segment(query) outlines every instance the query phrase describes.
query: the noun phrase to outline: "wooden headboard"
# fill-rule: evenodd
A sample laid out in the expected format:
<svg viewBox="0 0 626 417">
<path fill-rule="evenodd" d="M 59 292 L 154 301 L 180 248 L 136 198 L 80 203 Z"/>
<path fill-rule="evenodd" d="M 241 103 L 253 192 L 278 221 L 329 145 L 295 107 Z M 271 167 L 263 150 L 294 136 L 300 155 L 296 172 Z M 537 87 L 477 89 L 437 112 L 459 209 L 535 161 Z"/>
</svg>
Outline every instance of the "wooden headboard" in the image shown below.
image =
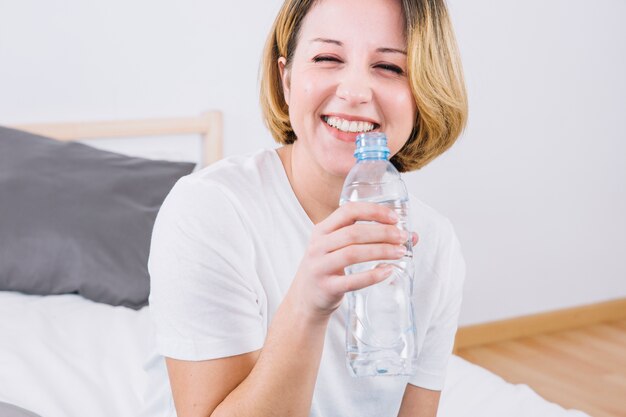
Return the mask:
<svg viewBox="0 0 626 417">
<path fill-rule="evenodd" d="M 10 127 L 18 129 L 64 141 L 69 141 L 102 138 L 153 136 L 162 136 L 192 134 L 200 134 L 202 141 L 202 167 L 222 158 L 223 154 L 223 124 L 221 111 L 210 111 L 196 117 L 174 118 L 163 118 L 117 121 L 74 122 L 64 123 L 49 123 L 14 125 Z"/>
</svg>

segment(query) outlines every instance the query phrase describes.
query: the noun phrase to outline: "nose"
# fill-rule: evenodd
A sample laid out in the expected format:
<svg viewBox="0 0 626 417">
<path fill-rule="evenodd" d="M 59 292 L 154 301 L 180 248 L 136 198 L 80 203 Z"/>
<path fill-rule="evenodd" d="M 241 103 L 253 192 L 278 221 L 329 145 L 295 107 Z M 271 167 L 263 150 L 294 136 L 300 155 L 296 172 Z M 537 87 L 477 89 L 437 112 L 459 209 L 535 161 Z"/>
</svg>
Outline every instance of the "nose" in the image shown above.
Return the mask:
<svg viewBox="0 0 626 417">
<path fill-rule="evenodd" d="M 367 75 L 363 74 L 358 74 L 354 71 L 345 75 L 337 87 L 336 95 L 341 99 L 346 101 L 350 105 L 357 105 L 366 103 L 372 100 L 372 89 Z"/>
</svg>

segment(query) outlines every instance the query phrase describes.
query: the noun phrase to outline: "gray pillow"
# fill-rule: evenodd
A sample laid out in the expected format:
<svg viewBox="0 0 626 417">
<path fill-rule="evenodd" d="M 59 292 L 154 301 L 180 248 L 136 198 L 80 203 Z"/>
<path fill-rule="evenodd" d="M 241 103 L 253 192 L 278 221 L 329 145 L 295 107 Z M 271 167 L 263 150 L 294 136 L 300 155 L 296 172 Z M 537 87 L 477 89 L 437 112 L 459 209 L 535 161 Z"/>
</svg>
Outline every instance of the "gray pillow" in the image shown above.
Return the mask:
<svg viewBox="0 0 626 417">
<path fill-rule="evenodd" d="M 179 178 L 192 172 L 194 164 L 143 159 L 100 150 L 80 143 L 63 142 L 0 126 L 0 289 L 42 295 L 76 293 L 94 301 L 138 309 L 146 305 L 149 292 L 149 277 L 147 267 L 151 233 L 157 213 L 167 194 Z"/>
<path fill-rule="evenodd" d="M 39 415 L 27 410 L 5 402 L 0 402 L 0 417 L 40 417 Z"/>
</svg>

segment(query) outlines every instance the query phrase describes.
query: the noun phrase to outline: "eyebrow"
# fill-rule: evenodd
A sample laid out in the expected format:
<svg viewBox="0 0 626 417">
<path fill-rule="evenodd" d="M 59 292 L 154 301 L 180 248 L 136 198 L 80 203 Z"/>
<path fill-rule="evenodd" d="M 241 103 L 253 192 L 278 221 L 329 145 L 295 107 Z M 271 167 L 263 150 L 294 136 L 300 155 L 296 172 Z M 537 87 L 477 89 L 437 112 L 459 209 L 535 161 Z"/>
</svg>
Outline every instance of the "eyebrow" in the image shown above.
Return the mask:
<svg viewBox="0 0 626 417">
<path fill-rule="evenodd" d="M 407 55 L 407 51 L 395 48 L 386 47 L 376 48 L 376 52 L 385 53 L 399 53 L 405 55 Z M 342 42 L 337 40 L 330 39 L 324 38 L 315 38 L 310 41 L 311 43 L 316 42 L 326 43 L 333 44 L 343 47 L 344 46 Z"/>
</svg>

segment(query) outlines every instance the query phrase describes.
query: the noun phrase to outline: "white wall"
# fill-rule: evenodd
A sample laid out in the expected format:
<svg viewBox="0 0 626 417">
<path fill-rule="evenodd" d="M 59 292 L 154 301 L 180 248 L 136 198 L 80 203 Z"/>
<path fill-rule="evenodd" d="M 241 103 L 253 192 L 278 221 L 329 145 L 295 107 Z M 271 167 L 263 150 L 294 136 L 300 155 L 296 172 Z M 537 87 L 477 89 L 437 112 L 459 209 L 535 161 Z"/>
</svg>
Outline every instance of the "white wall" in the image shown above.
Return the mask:
<svg viewBox="0 0 626 417">
<path fill-rule="evenodd" d="M 468 129 L 452 150 L 419 172 L 406 175 L 411 191 L 452 219 L 463 244 L 468 268 L 462 325 L 606 300 L 626 296 L 626 136 L 623 123 L 626 110 L 626 29 L 620 24 L 626 17 L 626 3 L 620 0 L 488 1 L 449 0 L 465 65 L 471 110 Z M 279 0 L 237 2 L 113 0 L 104 3 L 69 0 L 53 2 L 0 0 L 0 123 L 11 124 L 27 122 L 194 115 L 212 107 L 225 111 L 225 154 L 246 152 L 273 144 L 261 121 L 257 96 L 258 63 L 266 33 L 279 6 Z M 132 146 L 115 142 L 122 151 Z"/>
<path fill-rule="evenodd" d="M 456 146 L 421 172 L 410 176 L 414 191 L 453 220 L 462 242 L 468 266 L 466 293 L 461 322 L 467 324 L 595 302 L 626 296 L 626 118 L 626 3 L 618 0 L 584 1 L 580 0 L 474 1 L 454 0 L 451 6 L 465 67 L 470 97 L 470 120 L 467 130 Z"/>
</svg>

